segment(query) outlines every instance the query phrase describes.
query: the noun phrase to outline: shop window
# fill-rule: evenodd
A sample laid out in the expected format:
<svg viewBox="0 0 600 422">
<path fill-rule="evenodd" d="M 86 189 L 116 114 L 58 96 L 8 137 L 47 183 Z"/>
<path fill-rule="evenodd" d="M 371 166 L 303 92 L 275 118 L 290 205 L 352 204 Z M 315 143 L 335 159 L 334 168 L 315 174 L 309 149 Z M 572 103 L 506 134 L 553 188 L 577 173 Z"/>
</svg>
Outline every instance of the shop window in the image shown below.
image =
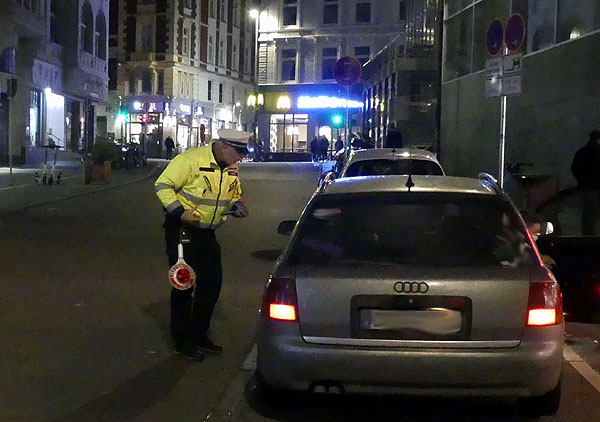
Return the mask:
<svg viewBox="0 0 600 422">
<path fill-rule="evenodd" d="M 529 11 L 530 9 L 528 24 L 528 44 L 533 52 L 553 45 L 555 41 L 555 33 L 556 11 L 555 2 L 542 1 L 538 0 L 529 0 Z"/>
<path fill-rule="evenodd" d="M 58 34 L 57 19 L 57 8 L 56 3 L 60 0 L 52 0 L 50 4 L 50 40 L 55 43 L 59 44 Z"/>
<path fill-rule="evenodd" d="M 370 47 L 368 46 L 361 46 L 359 47 L 355 47 L 354 50 L 354 54 L 355 58 L 357 58 L 362 65 L 370 59 Z"/>
<path fill-rule="evenodd" d="M 183 28 L 182 45 L 183 56 L 188 56 L 189 52 L 189 28 Z"/>
<path fill-rule="evenodd" d="M 338 24 L 338 0 L 324 0 L 323 13 L 323 24 Z"/>
<path fill-rule="evenodd" d="M 283 13 L 283 26 L 287 26 L 298 25 L 297 18 L 298 0 L 284 0 Z"/>
<path fill-rule="evenodd" d="M 135 74 L 130 74 L 129 77 L 129 93 L 136 93 L 137 89 L 137 79 Z"/>
<path fill-rule="evenodd" d="M 238 47 L 236 43 L 234 43 L 232 47 L 232 70 L 237 72 L 238 70 L 239 72 L 239 57 L 237 47 Z"/>
<path fill-rule="evenodd" d="M 30 97 L 29 122 L 27 129 L 27 135 L 29 139 L 31 146 L 41 146 L 40 120 L 42 115 L 41 105 L 41 92 L 36 90 L 30 90 Z"/>
<path fill-rule="evenodd" d="M 472 51 L 473 13 L 473 9 L 469 8 L 458 14 L 446 21 L 446 31 L 444 39 L 445 46 L 452 46 L 444 48 L 446 55 L 443 72 L 445 82 L 467 74 L 471 72 Z"/>
<path fill-rule="evenodd" d="M 370 23 L 371 21 L 371 3 L 369 2 L 358 2 L 360 3 L 356 3 L 356 23 Z"/>
<path fill-rule="evenodd" d="M 103 12 L 99 11 L 96 18 L 95 30 L 96 52 L 96 56 L 100 59 L 106 61 L 107 59 L 106 49 L 107 39 L 107 28 L 105 16 Z"/>
<path fill-rule="evenodd" d="M 162 70 L 158 70 L 157 90 L 157 94 L 164 94 L 164 70 L 160 69 Z"/>
<path fill-rule="evenodd" d="M 212 35 L 208 37 L 208 53 L 207 62 L 210 64 L 214 64 L 214 43 Z"/>
<path fill-rule="evenodd" d="M 282 75 L 281 77 L 282 81 L 296 81 L 296 49 L 283 49 L 282 52 Z"/>
<path fill-rule="evenodd" d="M 109 58 L 108 69 L 108 73 L 109 79 L 108 86 L 109 90 L 116 90 L 118 85 L 117 86 L 118 80 L 118 62 L 116 58 Z"/>
<path fill-rule="evenodd" d="M 142 92 L 147 93 L 151 93 L 152 91 L 152 80 L 150 70 L 145 70 L 141 71 L 142 88 Z"/>
<path fill-rule="evenodd" d="M 330 80 L 334 79 L 333 70 L 338 58 L 337 48 L 324 48 L 322 51 L 322 80 Z"/>
<path fill-rule="evenodd" d="M 557 0 L 557 17 L 556 42 L 560 42 L 578 38 L 600 27 L 600 5 L 598 1 L 592 2 L 579 2 L 575 8 L 573 2 L 564 0 Z"/>
<path fill-rule="evenodd" d="M 226 22 L 227 20 L 227 0 L 220 0 L 220 19 L 222 22 Z"/>
<path fill-rule="evenodd" d="M 307 152 L 308 124 L 309 119 L 308 114 L 272 114 L 270 120 L 270 150 L 277 152 Z"/>
<path fill-rule="evenodd" d="M 153 24 L 147 24 L 142 27 L 141 42 L 142 51 L 147 52 L 154 51 L 153 40 Z"/>
<path fill-rule="evenodd" d="M 82 14 L 81 19 L 81 35 L 82 49 L 86 52 L 92 54 L 94 53 L 94 38 L 95 34 L 94 27 L 94 21 L 92 9 L 88 1 L 86 1 L 83 6 L 81 14 Z"/>
<path fill-rule="evenodd" d="M 225 65 L 225 58 L 226 60 L 225 53 L 225 49 L 224 42 L 225 41 L 221 40 L 219 42 L 219 50 L 218 55 L 219 53 L 218 60 L 218 64 L 220 67 L 224 67 Z"/>
<path fill-rule="evenodd" d="M 240 1 L 238 0 L 234 0 L 233 3 L 233 14 L 232 12 L 233 20 L 233 25 L 237 27 L 241 26 L 240 25 L 239 13 L 240 5 Z"/>
</svg>

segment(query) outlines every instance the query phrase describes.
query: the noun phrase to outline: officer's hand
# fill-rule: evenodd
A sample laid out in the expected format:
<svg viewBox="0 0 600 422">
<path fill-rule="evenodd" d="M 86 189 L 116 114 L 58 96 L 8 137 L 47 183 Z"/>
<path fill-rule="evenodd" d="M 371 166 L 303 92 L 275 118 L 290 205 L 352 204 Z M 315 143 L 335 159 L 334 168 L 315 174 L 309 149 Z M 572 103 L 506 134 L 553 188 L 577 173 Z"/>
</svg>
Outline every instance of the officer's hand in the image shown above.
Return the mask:
<svg viewBox="0 0 600 422">
<path fill-rule="evenodd" d="M 555 268 L 556 264 L 556 262 L 550 256 L 546 255 L 541 255 L 542 261 L 545 266 L 549 269 L 552 270 Z"/>
<path fill-rule="evenodd" d="M 200 217 L 194 214 L 195 210 L 196 209 L 186 209 L 184 213 L 182 214 L 181 219 L 184 222 L 192 225 L 198 222 L 202 219 Z"/>
<path fill-rule="evenodd" d="M 249 213 L 247 206 L 242 202 L 241 201 L 237 201 L 233 203 L 232 212 L 233 210 L 232 216 L 236 217 L 237 218 L 241 218 L 246 217 Z"/>
</svg>

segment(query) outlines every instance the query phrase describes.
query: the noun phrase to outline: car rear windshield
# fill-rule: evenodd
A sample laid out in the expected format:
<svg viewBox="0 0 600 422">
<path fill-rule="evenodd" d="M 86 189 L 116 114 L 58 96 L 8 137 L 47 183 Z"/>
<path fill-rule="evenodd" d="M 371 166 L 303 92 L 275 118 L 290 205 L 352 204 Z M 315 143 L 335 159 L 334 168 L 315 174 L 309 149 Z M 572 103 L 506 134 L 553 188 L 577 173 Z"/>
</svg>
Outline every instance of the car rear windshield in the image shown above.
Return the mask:
<svg viewBox="0 0 600 422">
<path fill-rule="evenodd" d="M 520 266 L 533 262 L 534 255 L 524 228 L 509 201 L 501 197 L 481 194 L 427 193 L 384 193 L 324 195 L 317 197 L 305 212 L 291 250 L 291 259 L 298 264 L 313 264 L 341 261 L 390 263 L 420 266 Z"/>
<path fill-rule="evenodd" d="M 408 174 L 419 175 L 443 175 L 442 170 L 438 164 L 432 161 L 427 160 L 405 159 L 389 160 L 391 159 L 378 159 L 376 160 L 368 160 L 355 162 L 349 166 L 344 175 L 346 177 L 350 177 L 374 175 L 404 175 Z"/>
</svg>

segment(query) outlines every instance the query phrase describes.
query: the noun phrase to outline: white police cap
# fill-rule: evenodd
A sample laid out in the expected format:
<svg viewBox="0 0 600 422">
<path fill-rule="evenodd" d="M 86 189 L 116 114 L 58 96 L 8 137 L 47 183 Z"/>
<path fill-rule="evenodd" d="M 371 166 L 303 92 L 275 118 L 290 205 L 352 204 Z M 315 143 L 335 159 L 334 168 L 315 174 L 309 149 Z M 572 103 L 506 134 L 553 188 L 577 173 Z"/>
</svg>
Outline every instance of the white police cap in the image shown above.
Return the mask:
<svg viewBox="0 0 600 422">
<path fill-rule="evenodd" d="M 235 148 L 246 149 L 248 145 L 249 139 L 252 135 L 250 132 L 241 131 L 233 129 L 218 129 L 217 133 L 219 137 L 219 141 L 227 145 L 231 146 Z"/>
</svg>

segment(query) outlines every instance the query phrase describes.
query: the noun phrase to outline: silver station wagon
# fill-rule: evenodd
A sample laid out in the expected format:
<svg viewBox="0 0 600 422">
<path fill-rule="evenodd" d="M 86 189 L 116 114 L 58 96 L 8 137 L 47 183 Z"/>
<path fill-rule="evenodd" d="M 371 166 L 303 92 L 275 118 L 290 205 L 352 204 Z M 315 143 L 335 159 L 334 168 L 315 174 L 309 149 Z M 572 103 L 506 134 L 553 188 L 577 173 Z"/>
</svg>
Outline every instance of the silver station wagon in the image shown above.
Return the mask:
<svg viewBox="0 0 600 422">
<path fill-rule="evenodd" d="M 278 260 L 264 293 L 257 324 L 257 378 L 259 389 L 412 394 L 452 396 L 515 396 L 530 413 L 552 414 L 559 408 L 564 324 L 560 291 L 552 273 L 543 266 L 539 253 L 511 200 L 500 191 L 492 178 L 473 179 L 435 176 L 377 176 L 339 179 L 312 197 L 298 222 L 281 222 L 279 233 L 293 232 L 287 248 Z"/>
</svg>

